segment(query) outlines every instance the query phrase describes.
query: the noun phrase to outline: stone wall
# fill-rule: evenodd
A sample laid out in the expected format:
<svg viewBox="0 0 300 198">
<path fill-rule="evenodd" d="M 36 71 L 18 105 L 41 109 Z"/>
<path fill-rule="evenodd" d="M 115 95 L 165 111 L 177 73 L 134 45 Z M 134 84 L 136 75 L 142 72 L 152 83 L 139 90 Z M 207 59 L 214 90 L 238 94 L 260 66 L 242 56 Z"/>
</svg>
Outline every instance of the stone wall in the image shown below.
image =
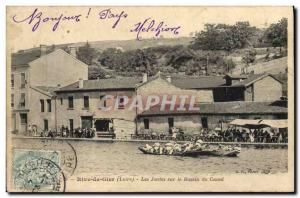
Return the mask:
<svg viewBox="0 0 300 198">
<path fill-rule="evenodd" d="M 57 93 L 57 121 L 58 127 L 62 127 L 60 125 L 69 126 L 69 119 L 74 119 L 74 128 L 81 127 L 81 116 L 90 116 L 94 119 L 112 119 L 114 124 L 114 129 L 116 130 L 117 136 L 123 137 L 128 136 L 135 133 L 135 124 L 133 128 L 131 123 L 134 123 L 136 113 L 135 109 L 132 110 L 128 109 L 128 105 L 123 109 L 113 109 L 116 101 L 117 96 L 128 96 L 131 102 L 133 95 L 134 97 L 133 91 L 95 91 L 91 92 L 84 92 L 62 93 Z M 104 95 L 111 95 L 115 97 L 107 100 L 107 107 L 112 107 L 112 110 L 105 111 L 100 108 L 100 96 Z M 68 106 L 68 97 L 73 95 L 73 100 L 74 108 L 70 109 Z M 89 108 L 84 108 L 84 96 L 89 96 Z"/>
<path fill-rule="evenodd" d="M 229 122 L 234 119 L 278 119 L 277 115 L 267 114 L 240 114 L 242 115 L 234 114 L 230 115 L 230 114 L 219 115 L 205 114 L 200 115 L 166 115 L 154 116 L 140 117 L 137 124 L 138 132 L 139 134 L 144 128 L 144 119 L 149 119 L 149 128 L 153 131 L 160 133 L 168 133 L 169 129 L 168 118 L 174 118 L 174 126 L 182 128 L 186 134 L 190 134 L 199 133 L 202 127 L 201 120 L 203 118 L 207 118 L 208 126 L 209 129 L 213 129 L 217 127 L 221 128 L 226 129 L 228 125 L 225 121 Z M 220 124 L 222 120 L 222 125 Z"/>
<path fill-rule="evenodd" d="M 48 129 L 55 130 L 56 130 L 55 113 L 55 100 L 51 99 L 51 97 L 41 93 L 32 88 L 30 88 L 29 97 L 30 97 L 29 106 L 30 112 L 29 110 L 28 117 L 28 125 L 36 125 L 39 132 L 43 130 L 44 130 L 44 120 L 48 120 Z M 51 100 L 51 112 L 48 112 L 47 103 L 48 98 L 49 99 Z M 41 105 L 40 100 L 43 99 L 44 101 L 44 112 L 41 112 Z"/>
<path fill-rule="evenodd" d="M 282 95 L 282 85 L 280 82 L 276 80 L 272 77 L 270 76 L 268 76 L 254 83 L 254 101 L 272 101 L 279 100 Z"/>
<path fill-rule="evenodd" d="M 66 52 L 60 49 L 59 49 L 51 53 L 43 56 L 29 63 L 30 67 L 30 84 L 36 86 L 51 86 L 55 87 L 59 83 L 62 87 L 75 82 L 80 78 L 86 80 L 88 79 L 88 66 L 74 57 L 70 55 Z"/>
</svg>

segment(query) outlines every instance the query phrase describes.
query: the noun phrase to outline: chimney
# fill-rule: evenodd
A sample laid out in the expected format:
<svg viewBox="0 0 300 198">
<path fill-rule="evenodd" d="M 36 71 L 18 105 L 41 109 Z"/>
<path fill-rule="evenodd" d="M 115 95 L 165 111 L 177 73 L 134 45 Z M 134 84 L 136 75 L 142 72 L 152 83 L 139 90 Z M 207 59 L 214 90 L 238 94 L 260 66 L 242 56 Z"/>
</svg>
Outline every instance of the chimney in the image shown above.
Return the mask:
<svg viewBox="0 0 300 198">
<path fill-rule="evenodd" d="M 78 88 L 83 88 L 83 79 L 81 78 L 79 78 L 79 84 Z"/>
<path fill-rule="evenodd" d="M 169 76 L 166 76 L 166 80 L 170 83 L 171 83 L 171 76 L 167 75 Z"/>
<path fill-rule="evenodd" d="M 77 50 L 75 46 L 70 46 L 69 49 L 70 55 L 71 55 L 76 58 L 77 57 L 76 52 Z"/>
<path fill-rule="evenodd" d="M 147 73 L 143 73 L 143 77 L 142 81 L 143 83 L 147 82 L 147 77 L 148 79 Z"/>
<path fill-rule="evenodd" d="M 47 47 L 46 45 L 40 45 L 40 56 L 42 56 L 46 55 Z"/>
<path fill-rule="evenodd" d="M 53 51 L 55 51 L 57 48 L 58 47 L 54 44 L 51 46 Z"/>
</svg>

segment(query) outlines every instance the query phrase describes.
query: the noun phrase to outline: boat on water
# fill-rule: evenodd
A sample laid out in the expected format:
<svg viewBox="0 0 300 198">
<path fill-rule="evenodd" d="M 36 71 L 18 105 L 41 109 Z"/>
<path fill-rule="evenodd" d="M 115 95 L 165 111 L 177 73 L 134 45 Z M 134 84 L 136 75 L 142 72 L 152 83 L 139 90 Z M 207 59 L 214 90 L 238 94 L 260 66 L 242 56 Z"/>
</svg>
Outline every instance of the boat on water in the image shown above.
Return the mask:
<svg viewBox="0 0 300 198">
<path fill-rule="evenodd" d="M 191 143 L 182 145 L 178 144 L 171 144 L 167 143 L 165 146 L 162 146 L 157 143 L 156 142 L 153 146 L 145 145 L 147 146 L 142 146 L 138 148 L 143 154 L 156 155 L 182 156 L 196 157 L 201 156 L 211 156 L 232 157 L 238 157 L 241 151 L 241 147 L 240 145 L 236 146 L 224 145 L 218 144 L 220 145 L 210 145 L 206 143 L 201 145 Z M 172 149 L 171 145 L 174 147 Z"/>
</svg>

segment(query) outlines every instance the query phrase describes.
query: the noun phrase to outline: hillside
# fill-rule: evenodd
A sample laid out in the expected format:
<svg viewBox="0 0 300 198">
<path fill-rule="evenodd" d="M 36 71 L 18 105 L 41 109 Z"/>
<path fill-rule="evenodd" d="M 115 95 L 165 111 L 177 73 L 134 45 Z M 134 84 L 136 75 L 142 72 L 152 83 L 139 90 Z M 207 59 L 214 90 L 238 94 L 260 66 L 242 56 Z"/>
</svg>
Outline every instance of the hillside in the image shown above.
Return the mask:
<svg viewBox="0 0 300 198">
<path fill-rule="evenodd" d="M 252 70 L 255 74 L 262 73 L 267 73 L 274 74 L 285 73 L 287 68 L 287 57 L 284 57 L 272 60 L 271 60 L 267 62 L 261 62 L 255 63 L 247 68 L 248 72 L 252 72 Z M 238 65 L 232 72 L 234 74 L 240 74 L 241 72 L 242 65 Z"/>
<path fill-rule="evenodd" d="M 89 41 L 89 44 L 98 51 L 101 51 L 107 48 L 121 48 L 125 51 L 131 50 L 148 48 L 152 47 L 163 46 L 188 45 L 192 41 L 192 37 L 180 37 L 178 38 L 162 38 L 144 39 L 140 41 L 134 40 L 118 40 L 98 41 Z M 82 46 L 87 43 L 85 42 L 78 42 L 80 43 L 75 43 L 69 44 L 67 45 L 72 45 L 77 47 Z"/>
</svg>

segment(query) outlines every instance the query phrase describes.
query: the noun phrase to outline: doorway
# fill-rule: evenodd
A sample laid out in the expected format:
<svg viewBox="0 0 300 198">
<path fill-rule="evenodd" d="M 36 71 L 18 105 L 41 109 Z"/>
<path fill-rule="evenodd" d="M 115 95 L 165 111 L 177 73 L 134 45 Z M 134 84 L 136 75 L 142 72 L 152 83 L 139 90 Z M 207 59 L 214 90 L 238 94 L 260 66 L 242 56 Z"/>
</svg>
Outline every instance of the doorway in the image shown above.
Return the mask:
<svg viewBox="0 0 300 198">
<path fill-rule="evenodd" d="M 169 129 L 173 128 L 174 126 L 174 118 L 168 118 L 168 123 Z"/>
<path fill-rule="evenodd" d="M 202 117 L 201 120 L 202 128 L 207 129 L 208 127 L 208 121 L 207 117 Z"/>
<path fill-rule="evenodd" d="M 95 125 L 96 131 L 109 132 L 109 126 L 110 120 L 106 119 L 99 119 L 95 121 Z"/>
<path fill-rule="evenodd" d="M 44 119 L 44 131 L 48 131 L 48 120 L 46 119 Z"/>
<path fill-rule="evenodd" d="M 20 118 L 21 130 L 20 128 L 21 132 L 26 132 L 27 130 L 27 113 L 20 113 Z"/>
<path fill-rule="evenodd" d="M 93 118 L 92 116 L 82 116 L 81 119 L 81 126 L 84 130 L 86 128 L 89 129 L 93 127 L 93 126 L 92 122 Z"/>
</svg>

